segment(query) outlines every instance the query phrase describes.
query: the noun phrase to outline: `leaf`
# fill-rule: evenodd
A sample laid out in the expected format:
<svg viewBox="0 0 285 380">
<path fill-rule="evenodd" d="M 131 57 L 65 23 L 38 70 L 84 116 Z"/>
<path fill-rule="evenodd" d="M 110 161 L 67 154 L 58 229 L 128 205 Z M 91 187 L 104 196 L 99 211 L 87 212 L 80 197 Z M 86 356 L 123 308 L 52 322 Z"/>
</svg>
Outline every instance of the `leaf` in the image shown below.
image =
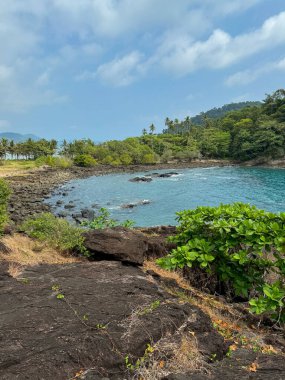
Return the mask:
<svg viewBox="0 0 285 380">
<path fill-rule="evenodd" d="M 258 367 L 259 367 L 257 363 L 256 362 L 252 362 L 254 363 L 250 363 L 252 364 L 248 366 L 247 369 L 249 372 L 257 372 Z"/>
</svg>

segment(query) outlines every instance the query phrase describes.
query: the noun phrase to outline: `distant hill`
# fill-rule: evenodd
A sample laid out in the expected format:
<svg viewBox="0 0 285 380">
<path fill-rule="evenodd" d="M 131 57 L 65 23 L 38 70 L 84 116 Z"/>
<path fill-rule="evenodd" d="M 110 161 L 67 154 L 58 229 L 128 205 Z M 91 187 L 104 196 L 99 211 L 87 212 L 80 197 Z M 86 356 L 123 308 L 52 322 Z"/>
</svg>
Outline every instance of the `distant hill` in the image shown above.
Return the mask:
<svg viewBox="0 0 285 380">
<path fill-rule="evenodd" d="M 40 137 L 37 136 L 32 134 L 24 134 L 9 132 L 3 132 L 1 133 L 0 134 L 0 139 L 4 138 L 10 140 L 12 140 L 16 142 L 20 142 L 28 140 L 29 138 L 33 140 L 40 140 Z"/>
<path fill-rule="evenodd" d="M 203 120 L 205 117 L 212 118 L 219 118 L 224 116 L 227 112 L 239 110 L 246 107 L 259 106 L 263 103 L 256 101 L 245 101 L 247 102 L 242 102 L 226 104 L 219 108 L 216 108 L 216 107 L 205 112 L 201 112 L 200 114 L 193 117 L 191 117 L 191 122 L 195 125 L 203 125 Z"/>
</svg>

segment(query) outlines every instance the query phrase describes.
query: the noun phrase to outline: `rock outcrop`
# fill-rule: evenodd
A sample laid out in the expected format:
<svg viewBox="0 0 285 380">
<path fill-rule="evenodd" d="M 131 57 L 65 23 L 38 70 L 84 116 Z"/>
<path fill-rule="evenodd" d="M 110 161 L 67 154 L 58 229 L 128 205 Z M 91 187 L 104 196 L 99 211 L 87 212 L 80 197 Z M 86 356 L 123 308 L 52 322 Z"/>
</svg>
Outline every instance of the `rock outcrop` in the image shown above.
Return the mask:
<svg viewBox="0 0 285 380">
<path fill-rule="evenodd" d="M 131 263 L 137 265 L 142 265 L 145 260 L 150 257 L 155 258 L 161 257 L 167 254 L 172 247 L 173 249 L 173 244 L 167 242 L 166 236 L 172 234 L 176 227 L 165 227 L 164 233 L 155 233 L 164 230 L 161 228 L 155 228 L 142 230 L 150 232 L 147 234 L 137 229 L 129 229 L 122 227 L 116 227 L 114 228 L 99 230 L 89 230 L 84 233 L 85 241 L 85 247 L 90 251 L 92 259 L 99 260 L 103 259 L 112 260 L 119 260 Z"/>
<path fill-rule="evenodd" d="M 27 268 L 18 279 L 8 276 L 7 267 L 4 263 L 0 263 L 0 342 L 0 379 L 5 380 L 25 379 L 34 380 L 62 380 L 78 378 L 121 380 L 131 378 L 127 364 L 132 363 L 144 356 L 146 348 L 165 337 L 169 338 L 175 334 L 183 334 L 189 332 L 195 335 L 195 341 L 199 350 L 207 357 L 215 355 L 219 358 L 223 357 L 226 349 L 223 339 L 213 328 L 209 317 L 196 307 L 186 303 L 181 303 L 157 286 L 152 279 L 135 266 L 125 266 L 120 262 L 102 261 L 90 263 L 77 263 L 61 265 L 43 265 Z M 78 376 L 86 371 L 86 375 Z"/>
</svg>

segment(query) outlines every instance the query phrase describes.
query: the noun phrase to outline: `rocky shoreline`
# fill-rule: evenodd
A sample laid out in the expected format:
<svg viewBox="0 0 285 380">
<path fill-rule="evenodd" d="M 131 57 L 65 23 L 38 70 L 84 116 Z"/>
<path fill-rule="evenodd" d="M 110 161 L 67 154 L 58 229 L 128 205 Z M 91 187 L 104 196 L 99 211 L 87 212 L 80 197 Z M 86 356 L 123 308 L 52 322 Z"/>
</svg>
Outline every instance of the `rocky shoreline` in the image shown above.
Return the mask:
<svg viewBox="0 0 285 380">
<path fill-rule="evenodd" d="M 261 162 L 253 161 L 241 164 L 236 162 L 224 160 L 199 160 L 195 161 L 182 163 L 174 162 L 166 164 L 122 166 L 116 167 L 100 165 L 90 168 L 83 168 L 73 167 L 66 169 L 55 169 L 47 167 L 35 170 L 28 171 L 23 175 L 12 175 L 5 178 L 8 182 L 12 190 L 12 194 L 8 208 L 11 220 L 17 224 L 21 222 L 26 218 L 38 213 L 51 211 L 51 207 L 47 204 L 43 203 L 44 200 L 50 197 L 57 187 L 71 180 L 115 173 L 127 173 L 146 172 L 160 170 L 169 170 L 193 168 L 218 167 L 232 166 L 284 168 L 285 164 L 284 160 Z"/>
<path fill-rule="evenodd" d="M 111 229 L 86 231 L 83 236 L 91 258 L 68 263 L 24 265 L 10 262 L 4 258 L 0 263 L 0 378 L 4 380 L 24 379 L 43 380 L 124 380 L 130 379 L 161 380 L 236 380 L 240 379 L 281 380 L 285 378 L 285 344 L 283 331 L 258 327 L 257 321 L 239 304 L 230 304 L 222 297 L 212 296 L 197 288 L 197 276 L 174 273 L 170 274 L 155 266 L 154 259 L 166 255 L 174 246 L 167 241 L 166 237 L 175 233 L 175 227 L 161 227 L 130 230 L 118 227 Z M 188 164 L 125 167 L 115 168 L 102 166 L 89 169 L 73 168 L 64 170 L 44 169 L 31 172 L 24 176 L 15 176 L 8 179 L 13 192 L 9 206 L 10 217 L 17 224 L 29 216 L 51 208 L 42 202 L 60 185 L 74 179 L 120 172 L 138 172 L 195 167 L 224 166 L 234 164 L 229 162 L 208 161 Z M 36 255 L 41 256 L 40 248 L 36 246 Z"/>
<path fill-rule="evenodd" d="M 91 168 L 82 168 L 74 167 L 66 169 L 62 169 L 44 168 L 27 172 L 27 175 L 19 175 L 7 177 L 6 179 L 10 185 L 12 192 L 9 204 L 8 210 L 12 221 L 17 224 L 21 222 L 26 218 L 38 213 L 51 211 L 50 205 L 43 203 L 44 200 L 50 197 L 57 187 L 65 183 L 74 179 L 78 179 L 115 173 L 132 173 L 143 171 L 150 171 L 164 169 L 177 169 L 203 167 L 226 166 L 234 164 L 230 162 L 226 161 L 209 160 L 211 161 L 197 161 L 189 163 L 178 163 L 150 165 L 139 165 L 115 167 L 101 165 Z"/>
</svg>

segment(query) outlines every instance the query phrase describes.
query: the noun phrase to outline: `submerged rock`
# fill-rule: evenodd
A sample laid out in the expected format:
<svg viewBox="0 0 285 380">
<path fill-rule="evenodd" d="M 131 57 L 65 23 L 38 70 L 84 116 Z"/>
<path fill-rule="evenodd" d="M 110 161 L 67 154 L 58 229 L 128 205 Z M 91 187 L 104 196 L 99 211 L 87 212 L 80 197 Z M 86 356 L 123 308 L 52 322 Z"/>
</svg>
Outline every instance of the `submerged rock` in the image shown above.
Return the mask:
<svg viewBox="0 0 285 380">
<path fill-rule="evenodd" d="M 158 175 L 159 178 L 168 178 L 170 177 L 179 175 L 179 173 L 177 172 L 166 172 L 168 173 L 163 173 Z"/>
<path fill-rule="evenodd" d="M 67 204 L 63 207 L 66 209 L 71 209 L 75 208 L 75 205 L 72 203 L 68 203 L 70 204 Z"/>
<path fill-rule="evenodd" d="M 128 180 L 131 182 L 151 182 L 152 180 L 152 178 L 148 177 L 135 177 L 131 179 Z"/>
<path fill-rule="evenodd" d="M 149 200 L 144 200 L 134 203 L 124 204 L 120 206 L 121 208 L 126 209 L 131 209 L 138 206 L 143 205 L 147 205 L 151 203 L 151 201 Z"/>
</svg>

